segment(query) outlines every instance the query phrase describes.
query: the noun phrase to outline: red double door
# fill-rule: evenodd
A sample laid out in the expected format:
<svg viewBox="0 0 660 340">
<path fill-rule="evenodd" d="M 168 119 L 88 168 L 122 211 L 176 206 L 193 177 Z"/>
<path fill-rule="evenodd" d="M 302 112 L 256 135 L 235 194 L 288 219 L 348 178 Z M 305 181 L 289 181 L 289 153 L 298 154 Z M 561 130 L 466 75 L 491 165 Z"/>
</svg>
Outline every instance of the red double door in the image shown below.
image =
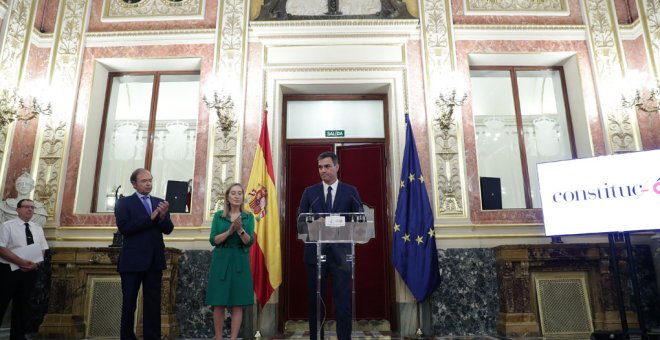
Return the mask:
<svg viewBox="0 0 660 340">
<path fill-rule="evenodd" d="M 340 146 L 330 143 L 316 144 L 290 144 L 286 146 L 285 211 L 285 226 L 283 232 L 283 282 L 280 292 L 280 331 L 287 320 L 308 320 L 308 298 L 305 267 L 303 260 L 303 242 L 298 240 L 296 232 L 296 219 L 298 206 L 303 192 L 306 187 L 320 182 L 317 166 L 317 156 L 324 151 L 335 151 L 338 155 L 340 163 L 339 180 L 357 187 L 363 203 L 374 209 L 375 238 L 365 244 L 356 246 L 355 284 L 356 288 L 356 319 L 361 320 L 387 320 L 395 328 L 394 311 L 395 306 L 394 295 L 393 268 L 391 262 L 391 241 L 389 224 L 387 214 L 387 196 L 385 146 L 381 143 Z M 334 306 L 332 301 L 329 281 L 325 296 L 327 319 L 334 319 Z"/>
</svg>

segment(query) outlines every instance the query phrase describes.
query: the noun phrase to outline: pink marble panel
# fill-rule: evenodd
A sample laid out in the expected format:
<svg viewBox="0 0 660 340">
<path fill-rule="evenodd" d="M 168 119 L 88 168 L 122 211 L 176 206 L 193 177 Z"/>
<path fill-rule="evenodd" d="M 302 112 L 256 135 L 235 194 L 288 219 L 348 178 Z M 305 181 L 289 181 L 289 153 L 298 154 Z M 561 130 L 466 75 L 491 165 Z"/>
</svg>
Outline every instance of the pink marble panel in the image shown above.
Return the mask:
<svg viewBox="0 0 660 340">
<path fill-rule="evenodd" d="M 16 192 L 14 186 L 15 179 L 24 171 L 31 171 L 32 159 L 36 138 L 39 117 L 27 122 L 15 122 L 13 136 L 7 136 L 13 140 L 8 160 L 7 173 L 5 179 L 3 197 L 16 197 Z M 50 49 L 44 48 L 38 48 L 30 44 L 24 75 L 20 86 L 25 87 L 34 82 L 44 81 L 49 57 Z"/>
<path fill-rule="evenodd" d="M 38 1 L 37 10 L 34 21 L 34 25 L 35 29 L 42 31 L 42 33 L 53 33 L 57 16 L 60 0 L 52 0 L 48 1 L 42 0 L 43 1 Z"/>
<path fill-rule="evenodd" d="M 245 106 L 243 126 L 243 142 L 241 166 L 241 183 L 247 186 L 259 139 L 262 121 L 264 107 L 263 78 L 263 45 L 259 43 L 249 43 L 247 47 L 247 63 L 246 86 Z M 272 151 L 279 150 L 280 158 L 278 164 L 282 164 L 283 153 L 281 150 L 282 143 L 275 144 L 273 138 L 273 126 L 269 123 L 269 136 L 271 143 Z M 273 103 L 269 101 L 269 114 L 269 121 L 284 121 L 279 117 L 273 117 L 275 111 L 273 108 Z M 277 194 L 282 195 L 281 191 Z"/>
<path fill-rule="evenodd" d="M 206 5 L 204 11 L 204 18 L 199 20 L 189 20 L 143 21 L 115 22 L 102 22 L 101 19 L 103 11 L 103 0 L 93 0 L 91 16 L 89 22 L 88 32 L 107 32 L 126 31 L 159 30 L 199 29 L 203 29 L 216 28 L 217 8 L 218 1 L 206 0 Z"/>
<path fill-rule="evenodd" d="M 411 40 L 407 42 L 406 53 L 409 101 L 408 103 L 409 113 L 417 148 L 423 174 L 428 180 L 424 182 L 431 199 L 433 190 L 432 186 L 433 182 L 430 180 L 432 175 L 431 166 L 431 149 L 429 145 L 429 132 L 427 122 L 429 119 L 433 119 L 434 112 L 426 112 L 426 93 L 424 88 L 423 57 L 421 41 L 417 40 Z M 395 164 L 390 167 L 396 169 L 400 169 L 400 164 Z M 404 121 L 397 120 L 396 124 L 404 125 Z M 393 145 L 394 150 L 399 150 L 399 146 Z M 405 144 L 405 137 L 399 141 Z M 392 187 L 398 190 L 398 185 Z M 396 127 L 390 127 L 391 131 Z M 396 178 L 399 177 L 397 171 Z"/>
<path fill-rule="evenodd" d="M 641 34 L 634 40 L 623 40 L 623 48 L 626 62 L 628 70 L 636 70 L 644 74 L 649 74 L 649 77 L 652 77 L 649 72 L 650 72 L 646 48 L 643 36 Z"/>
<path fill-rule="evenodd" d="M 631 24 L 638 19 L 639 19 L 639 15 L 636 0 L 622 0 L 618 1 L 614 1 L 614 5 L 618 22 L 620 24 Z"/>
<path fill-rule="evenodd" d="M 465 15 L 464 0 L 451 0 L 453 23 L 459 25 L 549 25 L 579 25 L 583 23 L 581 11 L 578 1 L 568 0 L 569 8 L 569 16 L 553 16 L 495 15 Z"/>
<path fill-rule="evenodd" d="M 587 45 L 585 41 L 456 41 L 457 70 L 464 74 L 469 83 L 469 69 L 468 54 L 473 53 L 527 53 L 550 52 L 574 52 L 577 56 L 588 124 L 591 131 L 592 143 L 596 155 L 605 155 L 605 145 L 599 112 L 600 108 L 598 104 Z M 495 211 L 482 211 L 479 190 L 479 184 L 475 135 L 471 98 L 469 97 L 462 108 L 467 177 L 467 189 L 470 208 L 470 216 L 473 223 L 535 223 L 542 222 L 542 211 L 538 209 L 518 209 Z"/>
<path fill-rule="evenodd" d="M 74 114 L 70 138 L 69 154 L 65 176 L 62 209 L 60 220 L 62 226 L 97 225 L 114 225 L 114 216 L 110 214 L 74 214 L 74 204 L 78 174 L 82 171 L 94 171 L 94 169 L 80 169 L 82 147 L 84 140 L 84 130 L 88 116 L 88 111 L 95 58 L 179 58 L 198 57 L 202 59 L 201 70 L 201 84 L 208 84 L 213 74 L 213 67 L 214 45 L 168 45 L 166 46 L 144 46 L 89 48 L 84 51 L 81 72 L 77 106 L 77 110 Z M 207 181 L 206 174 L 208 135 L 208 113 L 200 101 L 200 107 L 197 134 L 194 175 L 193 183 L 192 214 L 173 215 L 173 222 L 178 226 L 198 226 L 203 223 L 205 216 L 203 209 L 206 192 Z"/>
</svg>

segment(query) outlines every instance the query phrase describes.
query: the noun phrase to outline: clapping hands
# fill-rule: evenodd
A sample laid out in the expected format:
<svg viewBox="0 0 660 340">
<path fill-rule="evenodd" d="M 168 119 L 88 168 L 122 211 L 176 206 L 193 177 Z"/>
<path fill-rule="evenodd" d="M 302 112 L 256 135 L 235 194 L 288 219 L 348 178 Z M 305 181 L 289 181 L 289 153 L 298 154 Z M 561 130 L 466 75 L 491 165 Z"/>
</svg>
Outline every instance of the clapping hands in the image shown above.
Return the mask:
<svg viewBox="0 0 660 340">
<path fill-rule="evenodd" d="M 163 220 L 165 219 L 167 214 L 169 210 L 169 203 L 166 201 L 161 201 L 156 208 L 152 211 L 151 218 L 153 220 L 157 218 L 157 217 Z"/>
<path fill-rule="evenodd" d="M 233 220 L 230 227 L 230 234 L 237 232 L 242 229 L 242 221 L 240 217 L 239 215 L 239 217 Z"/>
</svg>

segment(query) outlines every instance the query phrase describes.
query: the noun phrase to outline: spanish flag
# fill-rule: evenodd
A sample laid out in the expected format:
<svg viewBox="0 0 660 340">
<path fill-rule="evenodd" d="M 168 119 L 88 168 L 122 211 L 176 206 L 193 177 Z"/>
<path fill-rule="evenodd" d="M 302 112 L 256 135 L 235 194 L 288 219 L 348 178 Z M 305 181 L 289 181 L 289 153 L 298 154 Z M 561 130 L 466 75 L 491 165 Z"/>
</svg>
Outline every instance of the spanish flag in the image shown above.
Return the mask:
<svg viewBox="0 0 660 340">
<path fill-rule="evenodd" d="M 255 243 L 250 249 L 250 256 L 251 268 L 254 284 L 254 291 L 259 305 L 263 308 L 276 288 L 281 284 L 282 274 L 278 198 L 275 185 L 267 122 L 267 108 L 264 112 L 262 127 L 246 191 L 247 199 L 245 209 L 253 213 L 255 218 Z"/>
</svg>

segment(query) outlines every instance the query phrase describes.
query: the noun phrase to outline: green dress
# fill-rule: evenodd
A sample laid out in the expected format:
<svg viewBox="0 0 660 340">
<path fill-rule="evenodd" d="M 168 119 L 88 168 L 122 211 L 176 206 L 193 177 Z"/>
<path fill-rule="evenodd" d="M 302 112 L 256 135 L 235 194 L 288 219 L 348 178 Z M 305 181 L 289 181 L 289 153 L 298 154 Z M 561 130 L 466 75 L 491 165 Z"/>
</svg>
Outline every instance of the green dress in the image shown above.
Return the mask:
<svg viewBox="0 0 660 340">
<path fill-rule="evenodd" d="M 244 245 L 237 233 L 233 233 L 221 244 L 216 245 L 214 241 L 215 236 L 228 230 L 231 225 L 230 217 L 222 217 L 223 212 L 219 211 L 214 214 L 210 236 L 210 242 L 213 246 L 211 265 L 209 272 L 206 296 L 206 304 L 214 306 L 237 306 L 254 304 L 253 282 L 251 273 L 249 248 L 254 242 L 254 218 L 252 214 L 241 212 L 242 225 L 244 230 L 250 237 L 249 243 Z"/>
</svg>

